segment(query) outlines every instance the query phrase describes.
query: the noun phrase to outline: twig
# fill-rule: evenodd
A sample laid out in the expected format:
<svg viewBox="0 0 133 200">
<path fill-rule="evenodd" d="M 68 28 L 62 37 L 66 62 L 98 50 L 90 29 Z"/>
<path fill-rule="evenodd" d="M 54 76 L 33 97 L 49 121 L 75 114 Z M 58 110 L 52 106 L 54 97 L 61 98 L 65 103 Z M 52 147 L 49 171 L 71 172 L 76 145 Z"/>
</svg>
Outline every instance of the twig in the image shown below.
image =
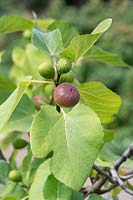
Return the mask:
<svg viewBox="0 0 133 200">
<path fill-rule="evenodd" d="M 5 160 L 6 162 L 6 159 L 3 154 L 0 148 L 0 158 L 1 160 Z"/>
<path fill-rule="evenodd" d="M 133 191 L 130 190 L 124 182 L 125 181 L 131 178 L 133 178 L 133 171 L 130 172 L 125 175 L 122 176 L 118 174 L 119 167 L 129 158 L 132 156 L 133 156 L 133 145 L 132 143 L 122 155 L 120 159 L 115 162 L 113 167 L 112 167 L 107 171 L 106 171 L 102 169 L 96 165 L 94 163 L 93 168 L 94 169 L 100 174 L 103 175 L 100 179 L 95 182 L 94 185 L 92 182 L 92 185 L 81 189 L 80 192 L 81 192 L 85 195 L 83 196 L 86 197 L 90 195 L 92 193 L 102 194 L 110 191 L 114 188 L 118 186 L 119 186 L 127 193 L 131 195 L 133 195 Z M 112 184 L 108 187 L 109 188 L 101 189 L 106 181 L 108 181 Z"/>
</svg>

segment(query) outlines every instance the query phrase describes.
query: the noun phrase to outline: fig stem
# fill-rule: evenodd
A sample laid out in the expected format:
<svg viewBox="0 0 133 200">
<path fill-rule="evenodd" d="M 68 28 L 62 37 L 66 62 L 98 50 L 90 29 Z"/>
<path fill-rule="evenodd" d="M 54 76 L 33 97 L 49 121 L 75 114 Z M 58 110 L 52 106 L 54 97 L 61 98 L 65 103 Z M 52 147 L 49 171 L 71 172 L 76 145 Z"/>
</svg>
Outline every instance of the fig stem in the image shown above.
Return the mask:
<svg viewBox="0 0 133 200">
<path fill-rule="evenodd" d="M 52 81 L 48 81 L 36 80 L 31 80 L 32 83 L 55 83 Z"/>
<path fill-rule="evenodd" d="M 53 65 L 53 66 L 55 73 L 55 80 L 57 80 L 58 74 L 56 64 L 56 58 L 52 55 L 51 54 L 51 58 Z"/>
</svg>

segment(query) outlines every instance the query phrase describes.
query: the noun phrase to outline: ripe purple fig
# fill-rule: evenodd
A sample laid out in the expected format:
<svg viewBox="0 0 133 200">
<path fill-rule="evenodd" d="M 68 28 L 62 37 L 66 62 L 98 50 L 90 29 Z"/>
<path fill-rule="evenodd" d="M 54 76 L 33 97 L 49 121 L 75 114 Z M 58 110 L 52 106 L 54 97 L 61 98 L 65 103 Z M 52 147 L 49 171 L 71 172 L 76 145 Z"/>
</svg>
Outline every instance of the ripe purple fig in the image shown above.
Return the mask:
<svg viewBox="0 0 133 200">
<path fill-rule="evenodd" d="M 64 83 L 59 85 L 55 88 L 54 93 L 54 99 L 56 103 L 60 106 L 65 107 L 72 107 L 76 105 L 79 101 L 80 97 L 79 91 L 77 89 L 73 84 L 68 83 Z"/>
</svg>

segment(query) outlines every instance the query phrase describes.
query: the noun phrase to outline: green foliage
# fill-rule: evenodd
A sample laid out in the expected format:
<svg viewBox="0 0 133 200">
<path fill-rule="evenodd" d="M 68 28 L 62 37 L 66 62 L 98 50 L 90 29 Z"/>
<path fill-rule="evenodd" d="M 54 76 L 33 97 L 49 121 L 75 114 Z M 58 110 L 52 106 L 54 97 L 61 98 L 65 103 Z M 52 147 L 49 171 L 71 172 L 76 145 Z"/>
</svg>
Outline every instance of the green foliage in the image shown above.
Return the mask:
<svg viewBox="0 0 133 200">
<path fill-rule="evenodd" d="M 11 52 L 13 64 L 9 68 L 6 76 L 0 75 L 0 129 L 1 149 L 7 146 L 11 143 L 14 145 L 14 150 L 10 156 L 8 165 L 6 161 L 0 160 L 0 199 L 6 199 L 23 200 L 28 198 L 30 200 L 54 200 L 58 199 L 65 200 L 83 200 L 83 196 L 80 191 L 88 177 L 89 176 L 94 176 L 93 166 L 94 162 L 98 163 L 101 167 L 106 168 L 110 167 L 113 161 L 120 156 L 115 154 L 114 150 L 117 146 L 115 142 L 119 142 L 114 133 L 108 125 L 114 120 L 114 115 L 118 114 L 121 103 L 121 97 L 106 87 L 103 83 L 96 81 L 79 84 L 76 70 L 79 60 L 82 64 L 80 70 L 82 75 L 83 69 L 88 70 L 87 64 L 84 64 L 87 59 L 105 63 L 115 66 L 127 67 L 128 65 L 116 55 L 103 50 L 98 47 L 94 46 L 95 42 L 108 30 L 112 22 L 111 18 L 103 21 L 89 34 L 85 34 L 79 35 L 76 29 L 61 21 L 36 19 L 35 26 L 32 20 L 28 20 L 22 17 L 16 16 L 5 16 L 0 18 L 1 33 L 31 30 L 32 26 L 32 45 L 28 38 L 22 46 L 15 46 Z M 64 109 L 56 105 L 53 96 L 54 88 L 63 82 L 73 82 L 77 87 L 80 93 L 81 98 L 79 103 L 74 107 Z M 52 68 L 52 75 L 42 77 L 39 75 L 41 62 Z M 26 148 L 27 152 L 19 168 L 16 162 L 17 151 L 24 147 Z M 8 180 L 8 174 L 11 169 L 14 169 L 22 175 L 21 180 L 14 175 L 15 179 L 10 176 Z M 96 194 L 92 194 L 89 199 L 102 200 L 103 198 Z M 27 143 L 20 135 L 25 132 L 31 141 Z M 34 97 L 40 97 L 43 99 L 37 107 Z M 131 159 L 124 165 L 131 167 Z M 67 66 L 61 61 L 68 60 Z M 0 152 L 1 160 L 3 157 L 2 150 Z M 106 123 L 106 127 L 101 126 Z M 0 58 L 3 55 L 1 51 Z"/>
<path fill-rule="evenodd" d="M 11 32 L 22 31 L 27 29 L 31 29 L 33 27 L 33 23 L 32 21 L 25 18 L 21 16 L 3 16 L 1 17 L 0 18 L 0 33 L 7 33 Z"/>
<path fill-rule="evenodd" d="M 49 79 L 54 79 L 55 73 L 54 69 L 51 63 L 44 62 L 40 64 L 39 67 L 39 72 L 42 77 Z"/>
<path fill-rule="evenodd" d="M 79 85 L 79 90 L 81 94 L 81 98 L 82 98 L 84 103 L 92 108 L 98 115 L 101 121 L 101 123 L 105 124 L 110 122 L 114 119 L 113 115 L 117 114 L 120 106 L 121 104 L 121 100 L 119 96 L 104 86 L 105 85 L 99 82 L 89 82 L 87 83 L 86 83 Z"/>
<path fill-rule="evenodd" d="M 58 30 L 60 29 L 56 29 L 52 31 L 48 32 L 48 33 L 37 27 L 34 27 L 33 31 L 32 40 L 33 45 L 45 53 L 47 53 L 52 56 L 55 55 L 57 55 L 62 51 L 63 45 L 61 34 L 62 33 Z"/>
<path fill-rule="evenodd" d="M 54 175 L 62 182 L 74 189 L 79 189 L 84 182 L 88 173 L 90 173 L 93 163 L 97 155 L 103 144 L 103 134 L 100 122 L 96 115 L 89 107 L 79 104 L 73 108 L 70 113 L 65 113 L 62 115 L 57 113 L 53 107 L 47 106 L 42 107 L 42 109 L 35 118 L 32 125 L 31 130 L 31 146 L 33 153 L 36 157 L 42 157 L 47 155 L 51 151 L 55 152 L 52 160 L 51 169 Z M 94 121 L 90 126 L 89 122 L 92 117 Z M 53 135 L 55 128 L 56 130 L 55 136 L 53 139 Z M 63 176 L 63 175 L 67 169 L 67 173 L 64 178 Z M 79 170 L 80 165 L 83 166 L 82 169 Z M 61 154 L 58 150 L 62 149 Z M 84 160 L 86 160 L 86 164 L 84 164 Z M 81 153 L 80 148 L 83 148 Z M 84 121 L 84 124 L 81 122 Z M 78 157 L 76 156 L 78 153 Z M 90 149 L 90 151 L 87 150 Z"/>
</svg>

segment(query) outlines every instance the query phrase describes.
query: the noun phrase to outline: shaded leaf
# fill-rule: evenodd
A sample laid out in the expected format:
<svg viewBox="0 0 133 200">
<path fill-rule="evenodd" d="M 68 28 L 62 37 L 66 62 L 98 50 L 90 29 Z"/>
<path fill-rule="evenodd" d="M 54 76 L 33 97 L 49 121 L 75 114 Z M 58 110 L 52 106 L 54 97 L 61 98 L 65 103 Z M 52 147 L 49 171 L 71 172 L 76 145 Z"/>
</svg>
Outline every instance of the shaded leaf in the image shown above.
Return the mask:
<svg viewBox="0 0 133 200">
<path fill-rule="evenodd" d="M 43 191 L 44 199 L 47 200 L 71 200 L 72 193 L 72 189 L 59 182 L 53 175 L 50 175 L 47 180 L 44 187 Z"/>
<path fill-rule="evenodd" d="M 35 107 L 32 102 L 27 95 L 24 95 L 21 99 L 16 108 L 13 112 L 11 116 L 10 117 L 10 118 L 0 131 L 0 133 L 4 133 L 3 134 L 15 131 L 25 132 L 29 132 L 31 124 L 33 120 L 35 109 Z"/>
<path fill-rule="evenodd" d="M 8 163 L 6 161 L 2 160 L 0 160 L 0 183 L 5 184 L 7 180 L 9 171 L 10 171 L 10 167 Z"/>
<path fill-rule="evenodd" d="M 0 17 L 0 33 L 7 33 L 11 32 L 22 31 L 27 29 L 31 29 L 33 27 L 33 23 L 32 21 L 21 16 L 18 16 L 11 15 L 7 16 L 4 16 Z"/>
<path fill-rule="evenodd" d="M 111 53 L 110 53 L 99 48 L 95 46 L 94 46 L 87 52 L 88 53 L 84 56 L 90 60 L 98 61 L 104 63 L 114 65 L 112 66 L 126 67 L 129 65 L 125 63 L 118 55 Z"/>
<path fill-rule="evenodd" d="M 16 87 L 14 83 L 12 82 L 14 81 L 12 81 L 6 77 L 0 75 L 0 91 L 6 91 L 4 90 L 9 91 L 15 90 Z"/>
<path fill-rule="evenodd" d="M 34 180 L 30 188 L 29 193 L 29 200 L 44 200 L 43 195 L 43 189 L 44 185 L 46 182 L 48 178 L 48 177 L 51 173 L 49 165 L 50 161 L 50 159 L 46 161 L 45 160 L 43 164 L 41 164 L 37 170 L 36 174 L 35 175 Z"/>
<path fill-rule="evenodd" d="M 67 185 L 75 190 L 79 190 L 84 183 L 90 172 L 91 172 L 92 166 L 103 144 L 103 133 L 101 125 L 99 120 L 96 114 L 88 107 L 81 104 L 77 104 L 69 113 L 60 114 L 56 111 L 54 107 L 46 105 L 42 107 L 42 109 L 37 115 L 34 120 L 32 124 L 31 131 L 31 146 L 33 153 L 36 157 L 42 157 L 46 156 L 49 152 L 53 151 L 54 152 L 53 156 L 51 160 L 51 171 L 58 180 L 66 185 Z"/>
<path fill-rule="evenodd" d="M 30 79 L 31 81 L 31 77 L 26 77 L 28 78 L 24 80 L 26 81 L 20 83 L 19 85 L 15 90 L 4 103 L 0 105 L 0 130 L 2 129 L 5 124 L 9 119 L 16 107 L 23 95 L 26 89 L 29 85 L 31 83 Z"/>
<path fill-rule="evenodd" d="M 88 200 L 106 200 L 99 195 L 97 194 L 92 194 L 89 198 Z"/>
<path fill-rule="evenodd" d="M 109 123 L 113 121 L 114 119 L 114 115 L 118 113 L 121 103 L 121 98 L 115 93 L 109 89 L 103 84 L 100 82 L 86 82 L 88 83 L 81 84 L 78 86 L 83 102 L 90 107 L 96 112 L 100 119 L 103 124 Z"/>
</svg>

